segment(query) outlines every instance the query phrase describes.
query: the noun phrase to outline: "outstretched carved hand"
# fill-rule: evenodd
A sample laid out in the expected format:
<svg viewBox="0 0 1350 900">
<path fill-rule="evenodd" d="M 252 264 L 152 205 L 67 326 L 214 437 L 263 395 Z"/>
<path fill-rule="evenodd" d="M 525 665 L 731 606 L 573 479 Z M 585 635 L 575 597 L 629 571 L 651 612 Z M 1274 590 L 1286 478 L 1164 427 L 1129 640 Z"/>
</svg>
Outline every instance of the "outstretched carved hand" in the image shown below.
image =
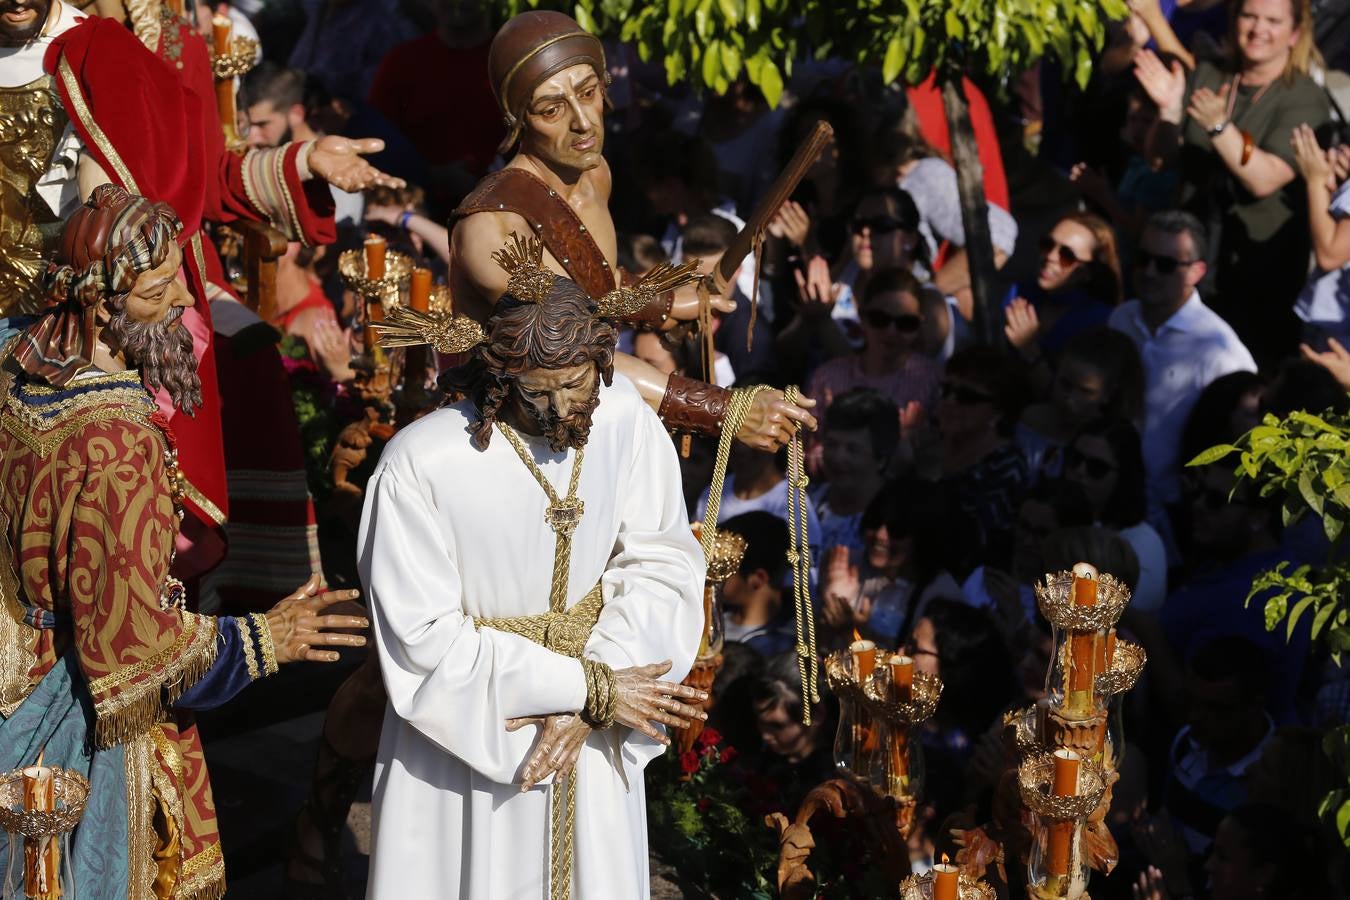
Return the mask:
<svg viewBox="0 0 1350 900">
<path fill-rule="evenodd" d="M 582 747 L 593 730 L 578 714 L 570 713 L 536 717 L 515 718 L 507 721 L 506 731 L 515 731 L 527 725 L 541 725 L 542 729 L 539 740 L 528 759 L 522 774 L 521 791 L 528 791 L 540 781 L 555 773 L 559 782 L 571 776 Z"/>
<path fill-rule="evenodd" d="M 308 159 L 309 168 L 315 176 L 344 191 L 358 192 L 374 186 L 401 188 L 405 186 L 404 180 L 386 174 L 373 166 L 362 157 L 367 154 L 377 153 L 384 149 L 384 142 L 377 138 L 351 139 L 333 135 L 318 139 Z"/>
<path fill-rule="evenodd" d="M 617 698 L 614 714 L 615 723 L 627 726 L 641 732 L 661 744 L 670 744 L 670 739 L 657 728 L 656 723 L 677 728 L 686 726 L 696 720 L 707 720 L 707 713 L 696 707 L 680 702 L 681 699 L 702 703 L 708 699 L 708 693 L 687 685 L 657 680 L 671 670 L 671 661 L 661 663 L 615 670 Z"/>
<path fill-rule="evenodd" d="M 276 661 L 280 664 L 302 661 L 335 662 L 340 658 L 336 650 L 313 649 L 320 646 L 362 647 L 366 642 L 365 636 L 336 632 L 335 629 L 366 629 L 370 622 L 364 617 L 344 615 L 319 615 L 321 611 L 337 603 L 359 598 L 360 590 L 327 591 L 320 574 L 314 573 L 308 581 L 265 613 L 275 650 Z"/>
<path fill-rule="evenodd" d="M 756 395 L 736 437 L 743 443 L 753 448 L 773 452 L 786 445 L 803 425 L 814 431 L 817 426 L 816 418 L 808 411 L 816 406 L 816 401 L 802 396 L 797 404 L 789 403 L 784 393 L 778 390 L 763 390 Z"/>
<path fill-rule="evenodd" d="M 674 321 L 692 321 L 698 319 L 700 308 L 700 300 L 697 283 L 677 288 L 670 315 Z M 737 305 L 733 297 L 736 284 L 734 278 L 728 285 L 724 294 L 710 294 L 710 305 L 714 313 L 725 314 L 735 311 Z"/>
</svg>

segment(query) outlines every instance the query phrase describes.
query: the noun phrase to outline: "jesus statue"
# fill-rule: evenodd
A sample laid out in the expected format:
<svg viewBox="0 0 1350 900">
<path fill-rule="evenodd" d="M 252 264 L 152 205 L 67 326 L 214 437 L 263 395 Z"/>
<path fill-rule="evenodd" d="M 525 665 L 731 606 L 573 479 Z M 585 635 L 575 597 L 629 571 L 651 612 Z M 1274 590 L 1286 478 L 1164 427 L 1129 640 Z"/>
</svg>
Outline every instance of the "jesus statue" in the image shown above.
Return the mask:
<svg viewBox="0 0 1350 900">
<path fill-rule="evenodd" d="M 672 440 L 632 383 L 612 370 L 616 332 L 594 300 L 572 281 L 541 268 L 539 242 L 516 240 L 515 249 L 494 254 L 512 278 L 484 325 L 456 317 L 451 329 L 471 361 L 445 378 L 448 389 L 465 397 L 408 426 L 388 445 L 369 484 L 359 540 L 359 562 L 389 701 L 377 758 L 369 897 L 378 898 L 612 898 L 647 897 L 649 880 L 642 769 L 668 742 L 663 729 L 706 716 L 691 704 L 706 699 L 705 693 L 679 684 L 694 659 L 703 626 L 704 559 L 689 527 Z"/>
</svg>

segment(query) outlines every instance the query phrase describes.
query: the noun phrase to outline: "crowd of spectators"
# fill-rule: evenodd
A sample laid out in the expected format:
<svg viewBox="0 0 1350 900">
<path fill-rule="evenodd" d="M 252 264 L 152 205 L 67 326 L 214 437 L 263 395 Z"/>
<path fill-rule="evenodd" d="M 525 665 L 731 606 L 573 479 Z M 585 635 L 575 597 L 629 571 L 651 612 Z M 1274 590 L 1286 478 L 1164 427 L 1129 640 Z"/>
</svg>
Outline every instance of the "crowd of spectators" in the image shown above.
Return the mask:
<svg viewBox="0 0 1350 900">
<path fill-rule="evenodd" d="M 859 635 L 907 652 L 947 684 L 938 714 L 921 735 L 929 760 L 929 792 L 911 848 L 918 870 L 951 845 L 950 826 L 987 812 L 996 784 L 1001 713 L 1043 695 L 1051 635 L 1036 611 L 1032 583 L 1085 557 L 1133 586 L 1121 633 L 1145 645 L 1151 664 L 1124 709 L 1129 775 L 1115 791 L 1119 869 L 1092 884 L 1093 897 L 1329 898 L 1346 877 L 1316 820 L 1316 798 L 1330 786 L 1319 736 L 1350 713 L 1345 670 L 1309 649 L 1308 626 L 1267 632 L 1260 601 L 1243 605 L 1254 575 L 1280 561 L 1324 560 L 1327 546 L 1313 529 L 1283 529 L 1278 505 L 1233 478 L 1231 462 L 1185 468 L 1199 450 L 1233 440 L 1271 411 L 1350 409 L 1350 146 L 1332 76 L 1347 60 L 1318 54 L 1319 16 L 1339 16 L 1337 4 L 1292 0 L 1130 0 L 1131 18 L 1115 24 L 1087 89 L 1070 88 L 1048 63 L 1019 80 L 1006 97 L 970 82 L 997 272 L 993 314 L 1005 323 L 999 346 L 979 345 L 962 210 L 946 127 L 928 88 L 883 89 L 878 73 L 834 60 L 802 62 L 775 110 L 744 82 L 718 98 L 666 83 L 659 62 L 644 65 L 628 47 L 612 45 L 606 146 L 622 265 L 638 274 L 665 260 L 719 259 L 781 165 L 816 121 L 829 121 L 837 138 L 773 220 L 760 260 L 747 260 L 728 290 L 738 309 L 717 323 L 713 372 L 703 372 L 700 345 L 629 333 L 623 345 L 660 368 L 728 384 L 800 385 L 816 402 L 821 428 L 808 436 L 813 587 L 823 646 L 833 651 Z M 485 77 L 492 23 L 471 0 L 413 3 L 306 0 L 302 16 L 270 3 L 256 21 L 267 61 L 243 79 L 240 105 L 254 146 L 326 133 L 384 137 L 387 147 L 376 163 L 417 188 L 339 199 L 344 236 L 336 248 L 291 248 L 277 274 L 279 316 L 306 434 L 330 580 L 351 578 L 343 540 L 357 513 L 325 471 L 350 370 L 355 302 L 334 274 L 337 252 L 373 231 L 444 275 L 447 213 L 494 164 L 503 129 Z M 809 728 L 796 723 L 803 699 L 794 661 L 784 456 L 736 446 L 720 503 L 721 526 L 746 537 L 750 549 L 723 591 L 732 682 L 719 681 L 712 723 L 754 765 L 804 789 L 830 775 L 835 706 L 827 696 Z M 703 516 L 715 446 L 696 439 L 682 461 L 691 520 Z"/>
</svg>

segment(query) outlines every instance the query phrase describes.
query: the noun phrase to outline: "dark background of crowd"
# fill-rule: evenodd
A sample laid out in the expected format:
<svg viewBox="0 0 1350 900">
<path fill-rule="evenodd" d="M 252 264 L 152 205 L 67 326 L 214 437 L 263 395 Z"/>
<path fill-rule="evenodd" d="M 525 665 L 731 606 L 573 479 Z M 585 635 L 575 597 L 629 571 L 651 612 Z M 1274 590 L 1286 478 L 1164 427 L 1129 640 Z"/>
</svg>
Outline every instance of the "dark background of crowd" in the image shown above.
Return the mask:
<svg viewBox="0 0 1350 900">
<path fill-rule="evenodd" d="M 1278 506 L 1233 482 L 1231 462 L 1185 470 L 1196 452 L 1235 439 L 1268 412 L 1346 410 L 1350 358 L 1340 350 L 1350 304 L 1349 150 L 1325 152 L 1345 143 L 1347 4 L 1300 1 L 1132 2 L 1136 14 L 1114 27 L 1087 89 L 1069 88 L 1048 63 L 975 104 L 1006 337 L 1004 347 L 974 346 L 962 220 L 945 128 L 932 91 L 883 87 L 878 73 L 835 60 L 802 62 L 777 110 L 742 82 L 719 98 L 666 84 L 661 66 L 611 43 L 606 145 L 622 265 L 638 273 L 668 259 L 718 259 L 784 161 L 818 120 L 830 122 L 837 138 L 774 221 L 762 258 L 757 315 L 751 315 L 751 262 L 734 289 L 738 310 L 717 322 L 715 380 L 722 384 L 799 384 L 818 402 L 822 428 L 809 437 L 815 591 L 824 643 L 836 650 L 857 634 L 908 652 L 947 683 L 939 713 L 921 735 L 929 762 L 928 795 L 909 843 L 917 867 L 952 845 L 947 830 L 986 820 L 1000 766 L 1001 713 L 1042 696 L 1051 638 L 1030 591 L 1040 575 L 1089 558 L 1136 590 L 1121 633 L 1147 647 L 1150 667 L 1123 709 L 1127 750 L 1110 822 L 1122 852 L 1117 873 L 1093 880 L 1092 895 L 1235 898 L 1335 896 L 1346 860 L 1315 820 L 1316 803 L 1335 777 L 1319 746 L 1325 728 L 1345 721 L 1350 698 L 1345 669 L 1310 651 L 1306 622 L 1290 637 L 1265 630 L 1261 603 L 1242 604 L 1254 575 L 1280 560 L 1319 561 L 1328 550 L 1316 526 L 1282 529 Z M 335 248 L 291 248 L 278 270 L 278 304 L 331 582 L 351 582 L 356 506 L 332 485 L 327 459 L 342 430 L 357 305 L 336 274 L 336 254 L 374 231 L 444 276 L 448 211 L 495 165 L 504 127 L 487 82 L 487 47 L 496 24 L 472 1 L 265 2 L 235 8 L 257 28 L 265 61 L 242 81 L 239 107 L 255 147 L 326 134 L 384 138 L 376 165 L 409 181 L 408 190 L 339 198 L 340 240 Z M 790 811 L 809 787 L 832 774 L 833 702 L 802 727 L 788 575 L 784 456 L 735 447 L 721 504 L 722 525 L 749 539 L 746 560 L 725 587 L 728 645 L 712 723 L 751 770 L 772 775 L 777 806 Z M 1180 152 L 1166 145 L 1167 64 L 1181 58 L 1190 84 L 1228 91 L 1228 78 L 1261 68 L 1296 26 L 1318 37 L 1326 61 L 1295 66 L 1266 93 L 1233 88 L 1237 106 L 1218 110 L 1253 138 L 1250 164 L 1225 159 L 1208 133 L 1215 106 L 1189 91 Z M 623 346 L 660 368 L 704 378 L 699 343 L 637 332 Z M 702 518 L 715 447 L 697 440 L 682 463 L 691 518 Z M 1145 47 L 1162 54 L 1156 69 L 1134 61 Z"/>
</svg>

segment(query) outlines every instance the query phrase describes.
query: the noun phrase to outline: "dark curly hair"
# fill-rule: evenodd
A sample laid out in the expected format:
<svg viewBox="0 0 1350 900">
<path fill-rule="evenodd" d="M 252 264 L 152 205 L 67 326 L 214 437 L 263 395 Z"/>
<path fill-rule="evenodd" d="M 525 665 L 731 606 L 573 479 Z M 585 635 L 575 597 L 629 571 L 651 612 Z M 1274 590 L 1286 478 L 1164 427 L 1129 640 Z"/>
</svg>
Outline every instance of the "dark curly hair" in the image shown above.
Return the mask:
<svg viewBox="0 0 1350 900">
<path fill-rule="evenodd" d="M 468 396 L 476 406 L 478 416 L 471 429 L 475 445 L 484 450 L 490 442 L 492 428 L 519 375 L 533 369 L 561 369 L 594 362 L 605 385 L 612 384 L 613 362 L 617 333 L 613 326 L 596 316 L 596 303 L 573 282 L 559 276 L 542 303 L 525 302 L 507 293 L 498 300 L 486 326 L 488 339 L 473 349 L 469 363 L 443 374 L 440 385 L 448 392 Z"/>
</svg>

